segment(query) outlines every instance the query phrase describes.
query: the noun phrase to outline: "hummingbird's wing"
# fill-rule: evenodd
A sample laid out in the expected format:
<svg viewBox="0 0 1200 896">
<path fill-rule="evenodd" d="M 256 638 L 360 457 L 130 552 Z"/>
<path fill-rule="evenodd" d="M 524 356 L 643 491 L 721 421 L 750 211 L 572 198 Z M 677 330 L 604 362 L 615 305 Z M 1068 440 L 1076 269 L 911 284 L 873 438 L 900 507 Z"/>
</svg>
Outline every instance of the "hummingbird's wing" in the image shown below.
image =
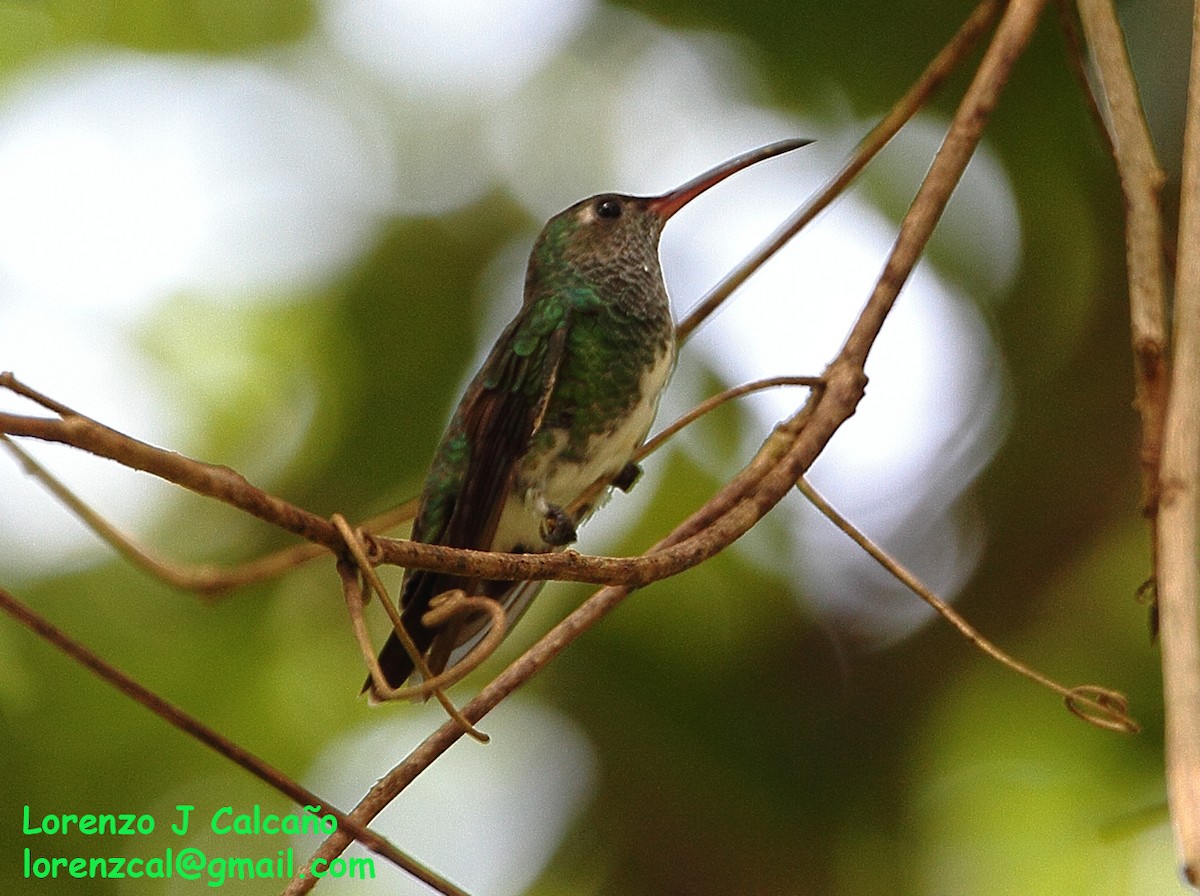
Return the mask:
<svg viewBox="0 0 1200 896">
<path fill-rule="evenodd" d="M 570 314 L 564 303 L 548 301 L 527 305 L 503 333 L 461 401 L 435 459 L 412 533 L 414 541 L 490 551 L 502 510 L 511 493 L 515 470 L 540 426 L 563 359 Z M 459 587 L 471 594 L 484 594 L 498 599 L 513 623 L 536 592 L 531 583 L 483 581 L 416 569 L 406 575 L 401 596 L 402 620 L 419 651 L 429 651 L 428 660 L 432 673 L 437 674 L 469 652 L 455 648 L 473 646 L 486 630 L 485 620 L 457 619 L 435 630 L 421 624 L 434 596 Z M 378 657 L 388 683 L 397 688 L 413 673 L 413 662 L 393 632 Z"/>
<path fill-rule="evenodd" d="M 452 511 L 448 515 L 444 530 L 428 539 L 430 543 L 487 550 L 491 548 L 501 513 L 511 491 L 516 466 L 528 450 L 542 422 L 564 353 L 567 332 L 565 325 L 552 331 L 526 355 L 520 355 L 506 345 L 493 350 L 499 372 L 488 376 L 492 364 L 485 364 L 478 378 L 480 388 L 470 390 L 463 403 L 461 421 L 468 445 L 472 446 Z"/>
</svg>

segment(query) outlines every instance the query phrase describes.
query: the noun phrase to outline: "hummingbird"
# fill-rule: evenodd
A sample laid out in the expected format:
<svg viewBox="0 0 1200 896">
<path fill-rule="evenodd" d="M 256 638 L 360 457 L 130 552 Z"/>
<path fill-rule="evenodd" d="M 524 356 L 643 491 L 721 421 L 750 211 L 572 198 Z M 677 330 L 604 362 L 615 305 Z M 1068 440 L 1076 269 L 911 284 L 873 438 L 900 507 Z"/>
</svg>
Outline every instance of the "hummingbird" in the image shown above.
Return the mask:
<svg viewBox="0 0 1200 896">
<path fill-rule="evenodd" d="M 560 551 L 575 540 L 578 528 L 615 487 L 627 492 L 641 471 L 631 460 L 647 436 L 676 358 L 675 328 L 659 258 L 659 238 L 668 219 L 697 196 L 742 169 L 809 144 L 808 140 L 785 140 L 744 153 L 660 196 L 642 197 L 605 192 L 576 203 L 549 220 L 535 241 L 525 274 L 523 305 L 497 340 L 454 411 L 427 473 L 411 535 L 413 541 L 487 551 L 522 553 Z M 455 589 L 498 600 L 511 629 L 543 583 L 480 580 L 439 572 L 411 569 L 401 585 L 401 621 L 434 676 L 456 665 L 481 641 L 491 624 L 486 613 L 428 628 L 422 621 L 436 595 Z M 394 631 L 378 656 L 381 668 L 390 686 L 400 687 L 413 675 L 414 665 Z M 362 691 L 374 690 L 369 677 Z"/>
</svg>

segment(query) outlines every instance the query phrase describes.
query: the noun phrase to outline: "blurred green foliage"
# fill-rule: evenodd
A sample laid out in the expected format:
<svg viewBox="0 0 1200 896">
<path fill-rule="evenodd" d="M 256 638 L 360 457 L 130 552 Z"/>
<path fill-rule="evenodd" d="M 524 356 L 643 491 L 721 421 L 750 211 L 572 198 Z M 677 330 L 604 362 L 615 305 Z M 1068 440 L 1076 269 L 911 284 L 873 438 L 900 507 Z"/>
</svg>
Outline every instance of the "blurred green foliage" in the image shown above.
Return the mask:
<svg viewBox="0 0 1200 896">
<path fill-rule="evenodd" d="M 867 652 L 799 610 L 790 584 L 758 569 L 746 553 L 733 552 L 636 596 L 549 668 L 530 689 L 577 721 L 596 745 L 601 768 L 597 794 L 535 889 L 535 893 L 776 894 L 1157 894 L 1177 891 L 1163 802 L 1157 660 L 1135 592 L 1149 571 L 1138 501 L 1119 193 L 1050 19 L 1016 70 L 988 139 L 1013 180 L 1024 228 L 1023 263 L 1013 290 L 985 310 L 1006 359 L 1014 409 L 1009 434 L 976 490 L 989 535 L 983 562 L 958 606 L 993 639 L 1070 684 L 1097 682 L 1126 691 L 1145 730 L 1134 738 L 1094 731 L 1069 716 L 1052 696 L 999 669 L 936 624 L 889 650 Z M 532 225 L 501 196 L 450 216 L 390 222 L 369 254 L 318 295 L 245 313 L 204 309 L 202 296 L 173 301 L 145 331 L 146 349 L 187 379 L 199 354 L 251 353 L 243 374 L 194 390 L 211 457 L 232 461 L 233 431 L 272 423 L 258 417 L 298 363 L 317 390 L 299 458 L 271 487 L 315 511 L 365 515 L 413 493 L 479 340 L 478 280 L 496 249 Z M 331 569 L 320 565 L 208 607 L 114 562 L 22 586 L 19 596 L 131 674 L 282 769 L 300 774 L 334 733 L 372 717 L 354 694 L 362 674 Z M 5 892 L 124 893 L 122 887 L 17 880 L 20 809 L 149 811 L 219 792 L 221 802 L 285 804 L 12 624 L 0 621 L 0 876 Z M 766 95 L 781 107 L 816 115 L 847 103 L 861 116 L 881 113 L 971 9 L 970 2 L 623 2 L 671 27 L 718 29 L 735 36 L 757 65 Z M 0 72 L 6 74 L 75 46 L 110 44 L 158 52 L 244 53 L 304 36 L 314 4 L 293 0 L 12 0 L 0 3 Z M 162 523 L 162 547 L 204 561 L 246 557 L 285 539 L 183 498 Z M 648 508 L 624 547 L 642 547 L 704 499 L 717 482 L 675 456 L 656 494 L 643 487 L 624 499 Z M 587 591 L 550 589 L 517 638 L 532 638 Z M 209 314 L 213 347 L 179 337 L 190 313 Z M 729 445 L 736 412 L 707 424 Z"/>
<path fill-rule="evenodd" d="M 301 38 L 312 23 L 314 5 L 306 0 L 179 0 L 173 3 L 160 0 L 16 0 L 0 5 L 1 15 L 36 31 L 58 46 L 102 44 L 161 52 L 199 51 L 216 52 L 239 52 Z M 22 35 L 4 31 L 8 38 L 0 38 L 0 43 L 18 42 Z"/>
</svg>

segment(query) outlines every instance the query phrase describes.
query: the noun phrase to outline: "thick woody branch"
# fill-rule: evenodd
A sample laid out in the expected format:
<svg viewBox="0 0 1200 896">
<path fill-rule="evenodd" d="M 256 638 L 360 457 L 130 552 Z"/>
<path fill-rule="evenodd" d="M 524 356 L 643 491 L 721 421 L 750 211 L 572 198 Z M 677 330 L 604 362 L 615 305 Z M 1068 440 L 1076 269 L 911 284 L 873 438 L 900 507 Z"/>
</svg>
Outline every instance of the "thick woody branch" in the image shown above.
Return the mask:
<svg viewBox="0 0 1200 896">
<path fill-rule="evenodd" d="M 562 554 L 504 554 L 448 547 L 371 535 L 377 561 L 418 569 L 430 569 L 470 577 L 509 580 L 557 580 L 638 586 L 672 576 L 710 557 L 744 533 L 760 517 L 747 505 L 711 533 L 691 539 L 659 557 L 587 557 L 570 551 Z M 201 494 L 224 502 L 299 535 L 336 553 L 343 551 L 344 543 L 331 522 L 263 491 L 227 467 L 208 464 L 140 442 L 79 414 L 57 419 L 0 413 L 0 433 L 66 444 L 152 474 Z M 766 443 L 757 462 L 721 492 L 728 503 L 736 493 L 739 497 L 757 478 L 759 468 L 770 461 L 779 448 L 774 438 Z"/>
<path fill-rule="evenodd" d="M 1142 421 L 1141 457 L 1144 512 L 1153 519 L 1158 502 L 1158 476 L 1168 389 L 1167 361 L 1168 341 L 1163 254 L 1163 231 L 1160 194 L 1165 178 L 1157 162 L 1126 49 L 1124 38 L 1111 0 L 1078 0 L 1080 19 L 1093 58 L 1100 91 L 1098 106 L 1102 109 L 1120 181 L 1126 209 L 1126 258 L 1129 287 L 1131 331 L 1135 376 L 1135 404 Z"/>
<path fill-rule="evenodd" d="M 1171 383 L 1165 423 L 1159 490 L 1157 585 L 1164 685 L 1165 743 L 1168 800 L 1185 877 L 1195 886 L 1200 886 L 1200 610 L 1197 606 L 1200 577 L 1197 567 L 1198 505 L 1200 498 L 1200 6 L 1195 14 L 1184 148 L 1175 297 Z"/>
</svg>

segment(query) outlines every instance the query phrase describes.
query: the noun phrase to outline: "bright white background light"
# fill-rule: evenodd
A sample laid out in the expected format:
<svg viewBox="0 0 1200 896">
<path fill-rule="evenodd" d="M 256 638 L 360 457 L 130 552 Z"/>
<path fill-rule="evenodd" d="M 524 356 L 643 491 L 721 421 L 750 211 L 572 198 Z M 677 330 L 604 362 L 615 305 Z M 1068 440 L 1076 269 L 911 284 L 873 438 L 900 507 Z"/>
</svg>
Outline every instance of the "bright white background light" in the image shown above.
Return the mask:
<svg viewBox="0 0 1200 896">
<path fill-rule="evenodd" d="M 368 64 L 402 92 L 423 97 L 433 94 L 454 102 L 480 103 L 514 88 L 575 37 L 594 9 L 591 0 L 513 0 L 503 3 L 480 0 L 432 3 L 421 0 L 327 0 L 324 6 L 324 28 L 346 52 Z"/>
<path fill-rule="evenodd" d="M 29 74 L 0 107 L 0 291 L 0 367 L 73 407 L 146 440 L 186 451 L 195 423 L 182 414 L 189 402 L 136 347 L 139 326 L 162 302 L 180 294 L 198 294 L 218 303 L 272 300 L 332 275 L 366 247 L 382 215 L 389 177 L 371 143 L 358 137 L 343 111 L 264 66 L 244 62 L 130 55 L 84 57 Z M 51 500 L 7 460 L 0 467 L 0 555 L 25 570 L 70 567 L 73 557 L 102 555 L 96 539 L 56 509 L 29 514 Z M 27 446 L 98 508 L 136 532 L 155 515 L 165 493 L 155 484 L 74 452 Z M 0 393 L 0 407 L 32 410 Z"/>
<path fill-rule="evenodd" d="M 490 896 L 518 896 L 536 880 L 566 829 L 585 805 L 595 778 L 595 758 L 587 737 L 564 716 L 544 707 L 513 699 L 487 718 L 484 727 L 493 740 L 485 747 L 464 738 L 407 788 L 371 826 L 470 892 Z M 389 716 L 387 722 L 344 737 L 327 747 L 305 782 L 338 805 L 351 806 L 361 797 L 363 782 L 380 778 L 445 719 L 438 706 L 430 705 Z M 376 857 L 377 886 L 395 894 L 425 894 L 428 888 Z M 321 885 L 339 893 L 362 893 L 362 882 L 327 880 Z M 306 842 L 296 851 L 306 855 L 319 841 Z M 366 855 L 357 845 L 346 855 Z"/>
</svg>

